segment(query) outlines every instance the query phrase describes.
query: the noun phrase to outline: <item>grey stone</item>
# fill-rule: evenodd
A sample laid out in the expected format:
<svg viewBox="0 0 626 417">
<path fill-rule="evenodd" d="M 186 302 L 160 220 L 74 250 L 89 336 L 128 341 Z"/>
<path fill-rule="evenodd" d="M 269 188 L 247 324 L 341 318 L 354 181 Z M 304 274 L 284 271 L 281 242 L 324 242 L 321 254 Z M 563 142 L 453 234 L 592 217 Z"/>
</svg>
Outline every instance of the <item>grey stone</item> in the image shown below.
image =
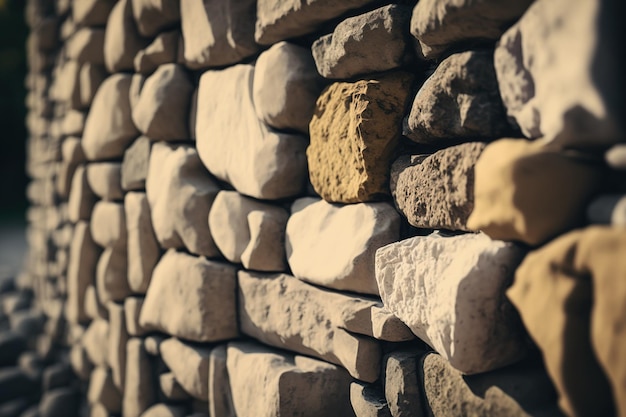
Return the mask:
<svg viewBox="0 0 626 417">
<path fill-rule="evenodd" d="M 395 351 L 387 355 L 384 359 L 384 383 L 385 397 L 392 417 L 422 417 L 423 404 L 421 398 L 421 382 L 419 376 L 420 359 L 424 352 L 416 349 L 404 349 L 406 350 Z"/>
<path fill-rule="evenodd" d="M 145 182 L 148 174 L 151 144 L 150 140 L 145 136 L 140 136 L 127 148 L 124 154 L 121 170 L 121 185 L 123 190 L 128 191 L 140 191 L 145 189 Z"/>
<path fill-rule="evenodd" d="M 236 417 L 230 389 L 230 385 L 227 366 L 227 345 L 221 344 L 212 349 L 209 356 L 208 394 L 209 412 L 209 417 Z"/>
<path fill-rule="evenodd" d="M 174 338 L 166 339 L 161 345 L 160 350 L 162 359 L 175 376 L 176 380 L 188 394 L 198 399 L 206 401 L 208 399 L 209 361 L 210 348 L 191 345 Z"/>
<path fill-rule="evenodd" d="M 150 44 L 138 52 L 134 59 L 134 67 L 136 72 L 148 74 L 156 70 L 158 66 L 169 63 L 173 63 L 177 62 L 178 48 L 181 35 L 179 31 L 170 31 L 158 34 Z"/>
<path fill-rule="evenodd" d="M 152 226 L 149 203 L 145 193 L 130 192 L 126 194 L 124 205 L 127 225 L 126 225 L 128 237 L 127 243 L 128 253 L 127 266 L 128 264 L 127 276 L 129 287 L 133 292 L 142 294 L 147 291 L 152 272 L 160 256 L 160 249 Z"/>
<path fill-rule="evenodd" d="M 133 6 L 130 0 L 119 0 L 114 6 L 109 16 L 107 23 L 104 44 L 104 51 L 105 65 L 110 73 L 135 70 L 133 61 L 136 54 L 148 44 L 149 40 L 141 36 L 137 28 L 135 20 L 133 17 Z"/>
<path fill-rule="evenodd" d="M 372 384 L 365 384 L 358 382 L 352 382 L 350 386 L 350 401 L 356 417 L 391 417 L 391 415 L 384 395 L 381 390 Z"/>
<path fill-rule="evenodd" d="M 156 396 L 156 392 L 153 380 L 153 369 L 141 338 L 130 338 L 126 345 L 126 359 L 125 388 L 123 393 L 122 412 L 125 417 L 139 417 L 155 402 Z"/>
<path fill-rule="evenodd" d="M 130 0 L 132 3 L 132 11 L 139 33 L 146 37 L 153 37 L 169 27 L 173 26 L 180 21 L 180 0 L 166 0 L 162 1 L 146 0 Z"/>
</svg>

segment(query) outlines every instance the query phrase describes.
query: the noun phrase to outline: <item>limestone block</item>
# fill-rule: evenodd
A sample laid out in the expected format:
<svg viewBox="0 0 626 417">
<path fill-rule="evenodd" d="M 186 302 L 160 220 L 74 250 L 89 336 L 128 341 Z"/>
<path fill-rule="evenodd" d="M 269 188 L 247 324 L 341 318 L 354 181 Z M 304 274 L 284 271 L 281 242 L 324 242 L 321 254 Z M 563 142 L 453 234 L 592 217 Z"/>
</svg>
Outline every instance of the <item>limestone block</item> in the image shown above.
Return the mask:
<svg viewBox="0 0 626 417">
<path fill-rule="evenodd" d="M 209 354 L 208 389 L 209 417 L 236 417 L 232 400 L 230 389 L 230 385 L 227 366 L 227 345 L 221 344 L 213 348 Z"/>
<path fill-rule="evenodd" d="M 99 87 L 107 77 L 107 73 L 104 66 L 89 62 L 85 62 L 81 67 L 79 75 L 79 82 L 80 102 L 83 107 L 89 107 L 93 100 Z"/>
<path fill-rule="evenodd" d="M 74 228 L 74 234 L 70 248 L 69 262 L 67 273 L 67 290 L 66 313 L 67 320 L 74 323 L 82 322 L 88 320 L 85 310 L 84 302 L 85 300 L 85 292 L 88 286 L 93 283 L 96 270 L 96 264 L 101 251 L 95 243 L 94 243 L 89 230 L 89 225 L 84 221 L 79 221 Z"/>
<path fill-rule="evenodd" d="M 149 40 L 142 37 L 137 28 L 136 22 L 133 16 L 133 0 L 119 0 L 114 6 L 109 16 L 107 23 L 104 44 L 104 55 L 106 68 L 110 73 L 135 70 L 133 61 L 136 54 L 148 44 Z"/>
<path fill-rule="evenodd" d="M 304 417 L 323 416 L 354 416 L 349 399 L 349 388 L 351 379 L 347 373 L 339 367 L 317 360 L 302 356 L 271 350 L 258 344 L 249 342 L 234 342 L 228 344 L 227 355 L 227 365 L 235 413 L 239 416 L 253 416 L 261 417 L 299 415 Z"/>
<path fill-rule="evenodd" d="M 156 396 L 155 388 L 153 384 L 153 370 L 147 353 L 143 345 L 142 339 L 136 338 L 131 338 L 127 342 L 126 349 L 125 387 L 123 393 L 122 412 L 125 417 L 139 417 L 145 411 L 155 402 Z"/>
<path fill-rule="evenodd" d="M 471 142 L 446 148 L 429 155 L 400 156 L 392 165 L 390 187 L 394 202 L 399 211 L 405 216 L 410 224 L 417 227 L 424 228 L 458 230 L 470 230 L 467 225 L 467 221 L 474 207 L 474 168 L 479 157 L 486 144 L 478 142 Z"/>
<path fill-rule="evenodd" d="M 442 146 L 449 144 L 479 139 L 492 139 L 504 136 L 510 131 L 498 86 L 493 61 L 493 53 L 488 50 L 462 52 L 450 55 L 439 64 L 432 75 L 424 82 L 413 101 L 410 113 L 405 119 L 403 134 L 418 143 Z"/>
<path fill-rule="evenodd" d="M 148 74 L 156 70 L 158 66 L 168 63 L 174 63 L 177 61 L 178 47 L 181 36 L 179 31 L 175 30 L 173 31 L 165 32 L 158 34 L 150 44 L 138 52 L 134 59 L 134 67 L 136 72 Z"/>
<path fill-rule="evenodd" d="M 123 393 L 125 388 L 125 382 L 127 358 L 127 344 L 129 337 L 126 327 L 126 322 L 124 305 L 108 301 L 107 305 L 109 321 L 108 344 L 108 362 L 111 368 L 113 381 L 116 387 Z"/>
<path fill-rule="evenodd" d="M 285 230 L 289 215 L 287 211 L 280 207 L 262 203 L 233 191 L 220 191 L 216 197 L 209 213 L 209 228 L 217 246 L 226 259 L 234 263 L 243 263 L 244 267 L 248 269 L 268 271 L 281 271 L 286 269 L 284 242 Z"/>
<path fill-rule="evenodd" d="M 365 384 L 358 382 L 352 382 L 350 385 L 350 401 L 356 417 L 391 417 L 390 411 L 383 393 L 378 391 L 372 384 Z"/>
<path fill-rule="evenodd" d="M 377 303 L 375 301 L 328 291 L 311 286 L 285 274 L 275 274 L 271 275 L 244 271 L 240 271 L 238 276 L 239 290 L 239 318 L 242 332 L 264 343 L 319 358 L 344 367 L 353 377 L 368 382 L 374 382 L 378 377 L 381 352 L 379 343 L 372 339 L 352 332 L 367 326 L 371 307 Z"/>
<path fill-rule="evenodd" d="M 204 168 L 194 147 L 186 145 L 171 145 L 164 143 L 156 143 L 152 146 L 146 188 L 147 198 L 150 206 L 152 222 L 156 237 L 163 248 L 180 248 L 185 247 L 192 253 L 209 257 L 219 256 L 219 252 L 210 233 L 207 220 L 210 208 L 219 190 L 218 186 Z"/>
<path fill-rule="evenodd" d="M 616 170 L 626 170 L 626 144 L 617 144 L 610 148 L 605 154 L 605 159 L 608 165 L 612 168 Z"/>
<path fill-rule="evenodd" d="M 218 2 L 203 0 L 186 0 L 181 3 L 181 17 L 185 65 L 192 69 L 223 66 L 236 63 L 256 53 L 261 48 L 254 42 L 254 29 L 256 2 L 252 0 L 225 0 Z"/>
<path fill-rule="evenodd" d="M 573 4 L 567 0 L 553 1 L 534 1 L 521 19 L 501 37 L 494 54 L 495 67 L 502 98 L 508 114 L 519 126 L 526 137 L 535 138 L 560 148 L 603 147 L 622 141 L 624 129 L 619 121 L 624 107 L 623 94 L 616 88 L 623 73 L 623 64 L 618 64 L 619 46 L 612 41 L 620 26 L 617 16 L 617 3 L 583 1 Z"/>
<path fill-rule="evenodd" d="M 180 0 L 167 0 L 163 1 L 149 0 L 130 0 L 132 4 L 132 11 L 139 33 L 146 37 L 152 37 L 156 35 L 169 27 L 173 26 L 180 21 Z"/>
<path fill-rule="evenodd" d="M 210 348 L 191 345 L 174 338 L 166 339 L 161 345 L 160 350 L 162 359 L 175 376 L 176 380 L 187 393 L 196 398 L 206 401 L 208 398 L 209 360 Z"/>
<path fill-rule="evenodd" d="M 96 367 L 92 373 L 89 382 L 89 387 L 87 393 L 87 399 L 90 404 L 101 404 L 109 413 L 116 414 L 121 413 L 122 401 L 121 393 L 117 389 L 113 383 L 111 371 L 103 367 Z"/>
<path fill-rule="evenodd" d="M 279 129 L 294 129 L 308 134 L 310 121 L 315 109 L 315 103 L 326 82 L 318 75 L 310 49 L 286 42 L 279 42 L 261 54 L 256 61 L 253 84 L 253 101 L 258 117 L 270 126 Z"/>
<path fill-rule="evenodd" d="M 374 257 L 377 249 L 399 239 L 400 216 L 389 203 L 364 203 L 342 206 L 311 198 L 301 198 L 292 205 L 292 213 L 286 227 L 286 250 L 288 262 L 294 275 L 303 280 L 330 288 L 377 295 L 378 291 L 374 271 Z"/>
<path fill-rule="evenodd" d="M 371 0 L 349 0 L 338 2 L 331 0 L 310 0 L 304 3 L 298 0 L 283 0 L 278 3 L 274 0 L 257 0 L 255 39 L 259 44 L 270 45 L 282 40 L 307 34 L 313 32 L 325 22 L 338 17 L 351 10 L 360 8 L 371 2 Z"/>
<path fill-rule="evenodd" d="M 147 332 L 139 323 L 140 314 L 144 299 L 143 297 L 137 297 L 129 296 L 124 299 L 124 307 L 125 323 L 128 334 L 133 337 L 145 335 Z"/>
<path fill-rule="evenodd" d="M 510 139 L 502 139 L 488 145 L 484 150 L 475 167 L 474 208 L 467 222 L 468 227 L 473 230 L 481 230 L 494 239 L 517 240 L 533 245 L 538 245 L 557 235 L 580 225 L 584 218 L 585 208 L 603 180 L 603 168 L 588 160 L 546 148 L 541 143 Z"/>
<path fill-rule="evenodd" d="M 140 417 L 186 417 L 185 407 L 181 406 L 170 405 L 168 404 L 160 403 L 152 406 L 147 409 Z"/>
<path fill-rule="evenodd" d="M 141 90 L 138 101 L 132 110 L 132 118 L 135 124 L 143 134 L 154 140 L 183 140 L 189 137 L 187 118 L 193 86 L 184 68 L 176 64 L 165 64 L 158 67 L 156 71 L 146 79 Z"/>
<path fill-rule="evenodd" d="M 81 343 L 91 363 L 99 367 L 108 367 L 108 345 L 107 341 L 109 336 L 109 322 L 103 319 L 95 319 L 90 323 L 81 339 Z"/>
<path fill-rule="evenodd" d="M 62 119 L 60 133 L 66 136 L 78 136 L 82 135 L 85 125 L 86 113 L 81 111 L 71 109 L 67 111 L 65 115 Z"/>
<path fill-rule="evenodd" d="M 77 0 L 72 3 L 72 19 L 76 25 L 85 26 L 103 26 L 106 24 L 108 16 L 115 3 L 115 0 Z"/>
<path fill-rule="evenodd" d="M 531 0 L 517 0 L 504 3 L 487 0 L 478 1 L 460 0 L 423 0 L 414 8 L 411 23 L 411 33 L 418 39 L 422 55 L 429 59 L 435 59 L 452 46 L 470 42 L 483 42 L 496 41 L 502 34 L 509 24 L 518 19 L 532 2 Z"/>
<path fill-rule="evenodd" d="M 82 143 L 85 154 L 89 160 L 109 159 L 121 157 L 125 149 L 139 133 L 132 121 L 129 94 L 132 76 L 127 74 L 113 74 L 102 83 L 95 96 L 87 118 Z"/>
<path fill-rule="evenodd" d="M 116 247 L 125 248 L 127 237 L 125 213 L 123 204 L 106 201 L 98 201 L 94 207 L 90 223 L 90 229 L 93 240 L 99 245 L 103 247 Z"/>
<path fill-rule="evenodd" d="M 371 315 L 372 331 L 370 335 L 376 339 L 394 342 L 399 342 L 411 340 L 415 338 L 415 336 L 407 326 L 401 320 L 386 309 L 385 307 L 373 306 L 371 309 Z"/>
<path fill-rule="evenodd" d="M 153 269 L 157 263 L 160 256 L 160 249 L 152 225 L 150 213 L 150 207 L 145 193 L 131 192 L 126 194 L 124 203 L 125 215 L 126 220 L 128 257 L 127 262 L 128 267 L 127 272 L 128 285 L 133 292 L 143 294 L 147 291 Z"/>
<path fill-rule="evenodd" d="M 236 271 L 235 267 L 228 264 L 220 263 L 169 250 L 162 258 L 154 270 L 141 312 L 139 324 L 147 329 L 159 330 L 176 337 L 196 342 L 209 342 L 229 339 L 238 336 L 235 299 Z M 172 306 L 168 309 L 162 309 L 163 305 Z"/>
<path fill-rule="evenodd" d="M 518 361 L 526 352 L 526 347 L 519 323 L 512 307 L 504 297 L 504 291 L 511 284 L 513 272 L 523 257 L 525 251 L 511 243 L 492 240 L 484 234 L 469 234 L 447 237 L 438 233 L 425 236 L 418 236 L 383 247 L 376 252 L 376 278 L 385 307 L 407 324 L 416 335 L 435 349 L 457 369 L 466 374 L 485 372 Z"/>
<path fill-rule="evenodd" d="M 626 377 L 625 366 L 626 334 L 624 325 L 625 307 L 623 302 L 626 292 L 624 281 L 616 278 L 625 275 L 626 261 L 623 255 L 626 244 L 624 228 L 595 226 L 565 234 L 539 249 L 530 253 L 516 272 L 515 282 L 507 294 L 517 308 L 528 331 L 543 353 L 547 370 L 553 381 L 559 394 L 559 406 L 568 415 L 584 416 L 599 415 L 618 415 L 626 412 Z"/>
<path fill-rule="evenodd" d="M 306 178 L 306 159 L 305 155 L 306 139 L 298 135 L 273 132 L 265 124 L 258 120 L 254 106 L 252 85 L 255 68 L 251 65 L 237 65 L 220 71 L 207 71 L 201 76 L 199 84 L 196 123 L 196 143 L 201 160 L 210 172 L 218 178 L 229 183 L 242 194 L 261 199 L 279 199 L 296 195 L 304 189 Z"/>
<path fill-rule="evenodd" d="M 145 181 L 148 173 L 151 144 L 150 140 L 145 136 L 140 136 L 125 151 L 121 169 L 121 187 L 126 191 L 136 190 L 140 191 L 145 189 Z"/>
<path fill-rule="evenodd" d="M 105 30 L 100 28 L 89 28 L 85 27 L 76 31 L 65 44 L 65 50 L 67 57 L 80 63 L 90 63 L 100 65 L 104 65 L 104 52 Z"/>
<path fill-rule="evenodd" d="M 311 48 L 318 72 L 324 77 L 334 79 L 347 79 L 358 75 L 390 70 L 401 66 L 412 56 L 410 46 L 411 42 L 407 35 L 412 10 L 406 5 L 391 4 L 366 13 L 345 19 L 337 25 L 332 33 L 323 36 L 313 43 Z"/>
<path fill-rule="evenodd" d="M 421 396 L 421 384 L 418 373 L 419 361 L 423 352 L 413 348 L 395 351 L 385 356 L 384 361 L 384 378 L 383 382 L 385 397 L 391 416 L 395 416 L 422 417 L 423 406 Z"/>
<path fill-rule="evenodd" d="M 130 294 L 127 277 L 127 255 L 125 247 L 107 247 L 103 252 L 98 261 L 96 272 L 96 289 L 101 302 L 105 304 L 109 301 L 121 301 Z"/>
<path fill-rule="evenodd" d="M 352 203 L 379 200 L 388 196 L 389 169 L 401 134 L 401 123 L 413 76 L 403 72 L 396 72 L 373 79 L 360 80 L 355 82 L 338 82 L 333 84 L 324 91 L 317 101 L 315 112 L 310 124 L 311 143 L 307 150 L 307 156 L 311 182 L 316 192 L 326 200 L 332 202 Z"/>
</svg>

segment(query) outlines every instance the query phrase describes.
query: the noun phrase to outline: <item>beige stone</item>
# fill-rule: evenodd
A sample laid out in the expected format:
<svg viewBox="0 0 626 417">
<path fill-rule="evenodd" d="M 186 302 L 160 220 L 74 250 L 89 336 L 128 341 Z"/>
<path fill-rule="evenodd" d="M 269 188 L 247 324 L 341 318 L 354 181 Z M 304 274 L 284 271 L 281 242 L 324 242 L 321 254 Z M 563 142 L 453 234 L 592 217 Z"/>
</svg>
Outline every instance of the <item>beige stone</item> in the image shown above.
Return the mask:
<svg viewBox="0 0 626 417">
<path fill-rule="evenodd" d="M 109 320 L 108 345 L 108 362 L 111 368 L 112 372 L 113 381 L 116 387 L 123 393 L 125 388 L 125 382 L 127 358 L 127 343 L 129 339 L 129 335 L 126 329 L 126 322 L 124 305 L 108 301 L 107 305 Z"/>
<path fill-rule="evenodd" d="M 167 405 L 169 404 L 160 403 L 152 406 L 145 411 L 140 417 L 186 417 L 185 407 L 181 406 Z"/>
<path fill-rule="evenodd" d="M 122 412 L 125 417 L 138 417 L 152 405 L 155 401 L 157 396 L 153 384 L 153 370 L 147 353 L 145 349 L 141 338 L 130 338 L 126 345 L 126 352 L 125 385 L 123 393 Z"/>
<path fill-rule="evenodd" d="M 96 272 L 96 284 L 97 292 L 101 302 L 105 304 L 109 301 L 121 301 L 130 294 L 127 277 L 127 255 L 125 247 L 106 247 L 98 261 Z"/>
<path fill-rule="evenodd" d="M 153 72 L 159 65 L 170 63 L 175 63 L 178 52 L 178 47 L 181 36 L 180 32 L 175 30 L 158 34 L 150 44 L 138 52 L 134 59 L 134 67 L 136 72 L 147 74 Z"/>
<path fill-rule="evenodd" d="M 90 361 L 83 346 L 79 343 L 73 345 L 70 349 L 69 357 L 69 361 L 73 371 L 80 380 L 84 381 L 88 380 L 93 368 L 93 365 Z"/>
<path fill-rule="evenodd" d="M 67 289 L 66 316 L 69 321 L 75 323 L 87 321 L 88 317 L 85 311 L 85 292 L 88 286 L 93 283 L 96 270 L 96 266 L 97 260 L 100 254 L 100 250 L 93 241 L 89 229 L 89 225 L 83 221 L 79 221 L 74 228 L 74 234 L 70 248 L 69 262 L 67 273 Z"/>
<path fill-rule="evenodd" d="M 105 200 L 119 200 L 123 199 L 124 193 L 121 187 L 121 163 L 117 162 L 93 162 L 86 165 L 87 173 L 87 180 L 92 191 L 99 197 Z"/>
<path fill-rule="evenodd" d="M 139 297 L 129 296 L 124 299 L 124 307 L 125 323 L 128 334 L 133 337 L 144 336 L 147 332 L 139 323 L 140 314 L 144 299 L 143 297 Z"/>
<path fill-rule="evenodd" d="M 421 397 L 421 382 L 419 379 L 418 369 L 420 365 L 419 361 L 424 352 L 417 349 L 412 349 L 408 348 L 395 351 L 385 356 L 384 361 L 384 377 L 383 381 L 384 391 L 384 395 L 391 416 L 410 416 L 421 417 L 424 406 Z"/>
<path fill-rule="evenodd" d="M 106 320 L 108 319 L 108 311 L 100 301 L 97 292 L 95 285 L 89 285 L 85 292 L 85 312 L 88 317 L 95 320 L 100 318 Z"/>
<path fill-rule="evenodd" d="M 147 37 L 153 37 L 169 27 L 176 25 L 180 19 L 180 0 L 166 0 L 162 1 L 148 0 L 130 0 L 132 4 L 132 12 L 140 34 Z"/>
<path fill-rule="evenodd" d="M 132 0 L 119 0 L 114 6 L 109 15 L 107 23 L 104 44 L 104 51 L 105 65 L 110 73 L 135 70 L 133 62 L 135 55 L 149 43 L 148 39 L 142 37 L 138 31 L 133 15 L 133 9 Z"/>
<path fill-rule="evenodd" d="M 167 372 L 159 375 L 159 386 L 161 391 L 166 398 L 171 401 L 191 401 L 191 397 L 181 386 L 176 379 L 173 372 Z"/>
<path fill-rule="evenodd" d="M 236 417 L 233 405 L 227 366 L 227 345 L 221 344 L 212 349 L 209 356 L 209 370 L 208 389 L 209 417 Z"/>
<path fill-rule="evenodd" d="M 401 123 L 413 76 L 404 72 L 395 72 L 372 79 L 361 80 L 354 82 L 337 82 L 328 87 L 317 100 L 315 112 L 310 124 L 310 133 L 311 139 L 307 154 L 311 182 L 315 190 L 321 197 L 330 202 L 353 203 L 380 200 L 389 195 L 389 170 L 401 133 Z"/>
<path fill-rule="evenodd" d="M 121 187 L 126 191 L 134 190 L 141 191 L 145 189 L 145 183 L 148 172 L 151 147 L 151 143 L 149 138 L 145 136 L 140 136 L 127 148 L 124 154 L 121 170 Z"/>
<path fill-rule="evenodd" d="M 126 222 L 124 208 L 123 204 L 106 201 L 98 201 L 94 207 L 90 223 L 90 230 L 94 242 L 103 247 L 114 247 L 125 248 L 127 239 Z"/>
<path fill-rule="evenodd" d="M 99 367 L 108 367 L 108 345 L 107 341 L 109 336 L 109 322 L 103 319 L 96 319 L 90 323 L 81 339 L 81 343 L 84 348 L 88 358 L 95 365 Z"/>
<path fill-rule="evenodd" d="M 115 0 L 77 0 L 72 3 L 71 9 L 72 11 L 72 18 L 75 24 L 82 26 L 103 26 L 106 24 L 108 16 L 115 3 Z"/>
<path fill-rule="evenodd" d="M 88 391 L 87 392 L 87 399 L 90 404 L 101 404 L 109 413 L 116 414 L 120 412 L 122 408 L 122 396 L 113 383 L 111 371 L 103 367 L 96 367 L 92 373 L 90 378 Z"/>
<path fill-rule="evenodd" d="M 364 384 L 360 382 L 352 382 L 350 385 L 350 401 L 356 417 L 391 417 L 390 411 L 383 393 L 372 384 Z"/>
<path fill-rule="evenodd" d="M 189 395 L 204 401 L 208 400 L 209 360 L 210 348 L 194 346 L 183 342 L 175 338 L 171 338 L 166 340 L 161 344 L 160 349 L 162 359 L 175 376 L 176 380 Z"/>
<path fill-rule="evenodd" d="M 80 85 L 79 89 L 80 93 L 80 102 L 83 107 L 88 107 L 91 105 L 94 98 L 99 87 L 107 77 L 107 73 L 105 67 L 91 62 L 85 62 L 81 67 L 79 75 L 79 81 Z"/>
<path fill-rule="evenodd" d="M 147 291 L 152 272 L 160 256 L 160 249 L 152 225 L 150 213 L 150 207 L 145 193 L 130 192 L 126 194 L 124 204 L 126 222 L 128 256 L 127 263 L 128 267 L 127 276 L 129 288 L 134 292 L 143 294 Z"/>
<path fill-rule="evenodd" d="M 78 29 L 65 44 L 65 50 L 68 58 L 72 59 L 80 63 L 90 63 L 100 65 L 104 64 L 104 51 L 105 33 L 104 29 L 98 28 L 85 28 Z"/>
<path fill-rule="evenodd" d="M 74 172 L 69 193 L 68 208 L 68 214 L 69 220 L 75 223 L 81 220 L 89 220 L 92 210 L 97 198 L 89 186 L 87 178 L 87 173 L 84 165 L 79 165 Z"/>
</svg>

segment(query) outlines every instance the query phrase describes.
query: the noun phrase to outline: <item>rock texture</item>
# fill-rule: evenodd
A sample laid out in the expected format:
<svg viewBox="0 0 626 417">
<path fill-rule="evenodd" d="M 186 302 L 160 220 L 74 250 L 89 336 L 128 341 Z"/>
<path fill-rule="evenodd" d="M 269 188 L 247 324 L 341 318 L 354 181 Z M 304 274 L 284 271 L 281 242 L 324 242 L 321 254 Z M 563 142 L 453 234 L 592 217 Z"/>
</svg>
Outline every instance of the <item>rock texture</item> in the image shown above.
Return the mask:
<svg viewBox="0 0 626 417">
<path fill-rule="evenodd" d="M 127 238 L 126 221 L 124 211 L 124 207 L 122 204 L 104 201 L 100 201 L 95 204 L 91 218 L 90 225 L 90 229 L 93 240 L 102 247 L 120 247 L 125 248 Z"/>
<path fill-rule="evenodd" d="M 364 384 L 357 382 L 352 382 L 350 386 L 350 401 L 356 417 L 392 417 L 383 394 L 368 384 Z"/>
<path fill-rule="evenodd" d="M 93 241 L 89 229 L 88 223 L 81 221 L 75 225 L 70 251 L 67 275 L 67 299 L 66 316 L 69 322 L 83 322 L 88 320 L 85 310 L 84 305 L 85 292 L 87 288 L 93 281 L 95 275 L 96 265 L 100 250 Z"/>
<path fill-rule="evenodd" d="M 208 398 L 208 377 L 210 348 L 204 347 L 195 347 L 189 344 L 182 342 L 175 338 L 171 338 L 164 341 L 160 347 L 161 356 L 168 367 L 173 373 L 176 380 L 186 392 L 196 398 L 206 401 Z"/>
<path fill-rule="evenodd" d="M 73 176 L 68 201 L 68 217 L 70 221 L 77 222 L 80 220 L 88 220 L 96 200 L 96 196 L 95 195 L 89 186 L 87 179 L 87 175 L 85 167 L 83 165 L 79 165 L 76 169 Z"/>
<path fill-rule="evenodd" d="M 125 150 L 121 170 L 121 186 L 123 190 L 128 191 L 135 190 L 139 191 L 145 189 L 145 182 L 148 174 L 151 145 L 150 139 L 145 136 L 140 136 Z"/>
<path fill-rule="evenodd" d="M 113 8 L 108 18 L 104 43 L 104 55 L 106 68 L 111 73 L 132 70 L 134 69 L 134 58 L 136 54 L 148 44 L 148 39 L 142 37 L 137 29 L 136 22 L 133 16 L 133 4 L 132 0 L 119 0 Z"/>
<path fill-rule="evenodd" d="M 310 178 L 315 191 L 326 200 L 332 202 L 352 203 L 379 200 L 388 196 L 388 171 L 400 137 L 402 117 L 413 77 L 409 73 L 397 72 L 374 79 L 361 80 L 353 83 L 336 83 L 327 88 L 317 101 L 315 112 L 310 124 L 311 143 L 307 150 Z"/>
<path fill-rule="evenodd" d="M 142 36 L 151 37 L 156 35 L 169 27 L 173 26 L 180 21 L 180 0 L 166 0 L 162 1 L 146 0 L 129 0 L 132 4 L 132 10 L 135 22 L 137 23 L 137 30 Z"/>
<path fill-rule="evenodd" d="M 125 378 L 126 382 L 124 392 L 122 406 L 122 411 L 124 416 L 133 417 L 139 417 L 155 402 L 156 394 L 152 381 L 152 368 L 146 351 L 143 345 L 142 339 L 136 338 L 130 338 L 126 345 L 126 355 L 127 361 Z"/>
<path fill-rule="evenodd" d="M 96 271 L 96 286 L 98 295 L 101 302 L 105 303 L 109 301 L 121 301 L 130 294 L 126 272 L 127 272 L 127 253 L 124 247 L 107 247 L 98 260 Z"/>
<path fill-rule="evenodd" d="M 90 187 L 95 195 L 105 200 L 121 200 L 123 197 L 123 191 L 121 185 L 121 164 L 117 162 L 103 162 L 93 163 L 93 162 L 86 165 L 87 173 L 87 179 Z"/>
<path fill-rule="evenodd" d="M 399 350 L 391 353 L 384 358 L 384 390 L 386 402 L 391 416 L 420 416 L 423 407 L 420 389 L 422 385 L 418 373 L 419 362 L 421 351 L 413 349 L 407 349 L 405 350 Z"/>
<path fill-rule="evenodd" d="M 173 63 L 177 62 L 178 48 L 181 37 L 180 31 L 175 30 L 166 32 L 158 34 L 151 43 L 143 49 L 137 53 L 134 59 L 134 67 L 136 72 L 144 74 L 150 74 L 161 65 L 169 63 Z"/>
</svg>

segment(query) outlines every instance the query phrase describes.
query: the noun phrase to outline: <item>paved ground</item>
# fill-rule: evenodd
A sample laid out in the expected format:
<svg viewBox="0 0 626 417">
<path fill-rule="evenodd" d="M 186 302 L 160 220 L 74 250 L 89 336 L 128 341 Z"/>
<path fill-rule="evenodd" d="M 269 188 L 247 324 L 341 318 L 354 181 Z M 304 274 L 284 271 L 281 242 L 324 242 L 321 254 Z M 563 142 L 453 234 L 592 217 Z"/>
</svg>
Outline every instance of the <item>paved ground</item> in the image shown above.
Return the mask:
<svg viewBox="0 0 626 417">
<path fill-rule="evenodd" d="M 22 268 L 23 262 L 27 247 L 25 235 L 25 224 L 17 222 L 9 223 L 0 223 L 0 275 L 17 275 Z"/>
</svg>

